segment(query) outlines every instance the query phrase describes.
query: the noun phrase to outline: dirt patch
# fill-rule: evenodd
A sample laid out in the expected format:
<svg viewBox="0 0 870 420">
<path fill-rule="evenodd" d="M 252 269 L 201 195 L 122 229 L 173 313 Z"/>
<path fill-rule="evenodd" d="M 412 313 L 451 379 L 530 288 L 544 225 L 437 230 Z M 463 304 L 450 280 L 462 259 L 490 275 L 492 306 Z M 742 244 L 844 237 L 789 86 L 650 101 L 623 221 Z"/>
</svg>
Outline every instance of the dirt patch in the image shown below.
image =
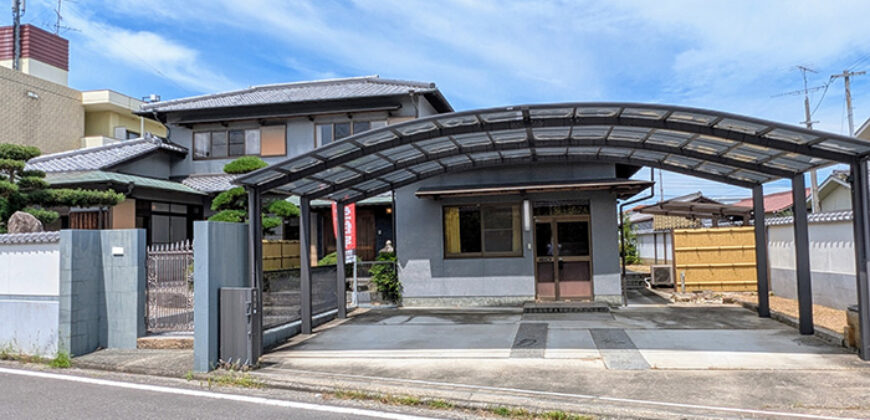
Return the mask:
<svg viewBox="0 0 870 420">
<path fill-rule="evenodd" d="M 813 305 L 813 315 L 814 325 L 828 329 L 838 333 L 842 333 L 847 324 L 846 311 L 819 305 Z M 770 296 L 769 300 L 770 310 L 782 313 L 791 317 L 798 318 L 798 301 L 776 296 Z M 737 301 L 744 302 L 757 303 L 757 295 L 737 295 L 732 297 Z"/>
</svg>

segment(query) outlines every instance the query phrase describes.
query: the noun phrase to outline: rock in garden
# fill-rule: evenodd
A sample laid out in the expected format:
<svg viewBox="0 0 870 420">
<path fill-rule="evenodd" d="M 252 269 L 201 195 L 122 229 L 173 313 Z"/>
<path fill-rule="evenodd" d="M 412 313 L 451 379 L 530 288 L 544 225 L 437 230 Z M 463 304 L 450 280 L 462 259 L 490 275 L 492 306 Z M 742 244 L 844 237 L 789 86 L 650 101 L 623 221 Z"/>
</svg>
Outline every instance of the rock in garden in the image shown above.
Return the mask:
<svg viewBox="0 0 870 420">
<path fill-rule="evenodd" d="M 22 211 L 16 211 L 10 218 L 7 223 L 7 229 L 8 233 L 22 233 L 41 232 L 44 230 L 41 222 L 37 218 L 30 214 Z"/>
</svg>

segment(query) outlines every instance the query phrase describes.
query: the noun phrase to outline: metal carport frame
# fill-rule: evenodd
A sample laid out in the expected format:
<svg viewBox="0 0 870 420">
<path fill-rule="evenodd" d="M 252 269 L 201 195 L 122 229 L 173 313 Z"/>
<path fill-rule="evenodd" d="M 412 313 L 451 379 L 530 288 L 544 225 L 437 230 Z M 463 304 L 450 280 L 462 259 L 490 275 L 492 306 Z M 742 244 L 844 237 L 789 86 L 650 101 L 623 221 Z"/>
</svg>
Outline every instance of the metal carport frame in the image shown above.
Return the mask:
<svg viewBox="0 0 870 420">
<path fill-rule="evenodd" d="M 768 269 L 763 207 L 763 183 L 788 177 L 792 182 L 794 203 L 805 202 L 803 174 L 811 169 L 836 163 L 849 164 L 853 169 L 853 208 L 855 212 L 856 274 L 862 337 L 861 358 L 870 359 L 870 292 L 868 288 L 868 222 L 867 158 L 870 153 L 870 141 L 711 110 L 654 104 L 622 103 L 565 103 L 494 108 L 434 115 L 358 134 L 240 177 L 235 182 L 247 188 L 251 204 L 256 203 L 263 192 L 278 189 L 301 197 L 300 247 L 304 251 L 310 249 L 309 200 L 322 197 L 345 205 L 447 172 L 520 163 L 561 161 L 566 162 L 605 162 L 650 166 L 752 189 L 754 198 L 758 287 L 760 294 L 768 289 Z M 811 287 L 806 212 L 795 205 L 796 278 L 798 284 L 801 334 L 813 334 Z M 302 260 L 303 332 L 310 332 L 310 257 Z M 251 269 L 254 287 L 261 287 L 262 269 L 252 260 Z M 766 295 L 759 298 L 759 316 L 770 316 Z M 336 290 L 340 305 L 344 300 L 343 271 L 338 269 L 342 290 Z M 251 218 L 251 238 L 260 228 L 260 218 Z"/>
</svg>

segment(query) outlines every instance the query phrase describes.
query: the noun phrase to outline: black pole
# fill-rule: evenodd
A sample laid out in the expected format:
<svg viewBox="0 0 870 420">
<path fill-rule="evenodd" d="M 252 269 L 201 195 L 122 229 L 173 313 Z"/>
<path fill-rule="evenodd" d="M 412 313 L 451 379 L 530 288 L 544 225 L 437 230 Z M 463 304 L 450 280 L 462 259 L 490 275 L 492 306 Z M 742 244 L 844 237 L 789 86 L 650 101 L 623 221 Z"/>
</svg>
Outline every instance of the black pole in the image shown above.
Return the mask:
<svg viewBox="0 0 870 420">
<path fill-rule="evenodd" d="M 870 242 L 870 221 L 867 213 L 870 208 L 868 201 L 868 170 L 867 161 L 851 164 L 852 197 L 854 242 L 856 258 L 856 290 L 858 305 L 859 333 L 861 340 L 857 343 L 860 357 L 864 360 L 870 360 L 870 276 L 868 276 L 868 242 Z"/>
<path fill-rule="evenodd" d="M 249 250 L 250 286 L 254 291 L 254 307 L 252 311 L 252 329 L 251 333 L 252 357 L 252 363 L 256 363 L 262 352 L 262 339 L 263 331 L 262 326 L 263 306 L 262 291 L 263 293 L 262 278 L 262 209 L 260 192 L 255 188 L 248 188 L 248 228 Z"/>
<path fill-rule="evenodd" d="M 793 218 L 795 253 L 795 265 L 797 284 L 797 290 L 799 310 L 799 329 L 801 334 L 810 335 L 814 333 L 813 312 L 813 304 L 810 265 L 807 212 L 806 207 L 806 192 L 804 174 L 802 173 L 792 178 L 793 212 Z"/>
<path fill-rule="evenodd" d="M 347 308 L 346 304 L 347 300 L 346 285 L 345 243 L 344 204 L 339 201 L 336 205 L 336 230 L 336 269 L 337 273 L 336 282 L 337 314 L 337 318 L 342 319 L 347 317 Z"/>
<path fill-rule="evenodd" d="M 312 334 L 312 313 L 311 260 L 310 251 L 311 243 L 310 220 L 310 199 L 302 197 L 300 197 L 300 272 L 301 316 L 301 332 L 304 334 Z"/>
<path fill-rule="evenodd" d="M 759 317 L 770 318 L 769 303 L 769 272 L 768 243 L 765 222 L 765 215 L 763 185 L 760 184 L 753 188 L 753 193 L 755 245 L 758 303 L 757 309 Z"/>
</svg>

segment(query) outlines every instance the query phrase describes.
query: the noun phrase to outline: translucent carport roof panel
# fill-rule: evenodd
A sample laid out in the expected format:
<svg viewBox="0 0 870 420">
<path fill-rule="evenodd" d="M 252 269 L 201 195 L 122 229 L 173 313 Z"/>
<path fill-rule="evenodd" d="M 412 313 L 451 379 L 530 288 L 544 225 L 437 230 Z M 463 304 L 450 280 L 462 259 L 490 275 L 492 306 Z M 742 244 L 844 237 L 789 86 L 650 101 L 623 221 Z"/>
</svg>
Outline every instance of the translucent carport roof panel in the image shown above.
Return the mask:
<svg viewBox="0 0 870 420">
<path fill-rule="evenodd" d="M 657 166 L 684 173 L 746 186 L 795 175 L 811 168 L 836 162 L 851 163 L 870 154 L 870 141 L 710 110 L 653 104 L 611 103 L 568 103 L 506 107 L 436 115 L 376 129 L 340 140 L 330 145 L 240 177 L 238 183 L 269 190 L 284 185 L 294 193 L 329 194 L 362 195 L 444 172 L 494 164 L 543 161 L 602 160 L 610 162 Z"/>
</svg>

